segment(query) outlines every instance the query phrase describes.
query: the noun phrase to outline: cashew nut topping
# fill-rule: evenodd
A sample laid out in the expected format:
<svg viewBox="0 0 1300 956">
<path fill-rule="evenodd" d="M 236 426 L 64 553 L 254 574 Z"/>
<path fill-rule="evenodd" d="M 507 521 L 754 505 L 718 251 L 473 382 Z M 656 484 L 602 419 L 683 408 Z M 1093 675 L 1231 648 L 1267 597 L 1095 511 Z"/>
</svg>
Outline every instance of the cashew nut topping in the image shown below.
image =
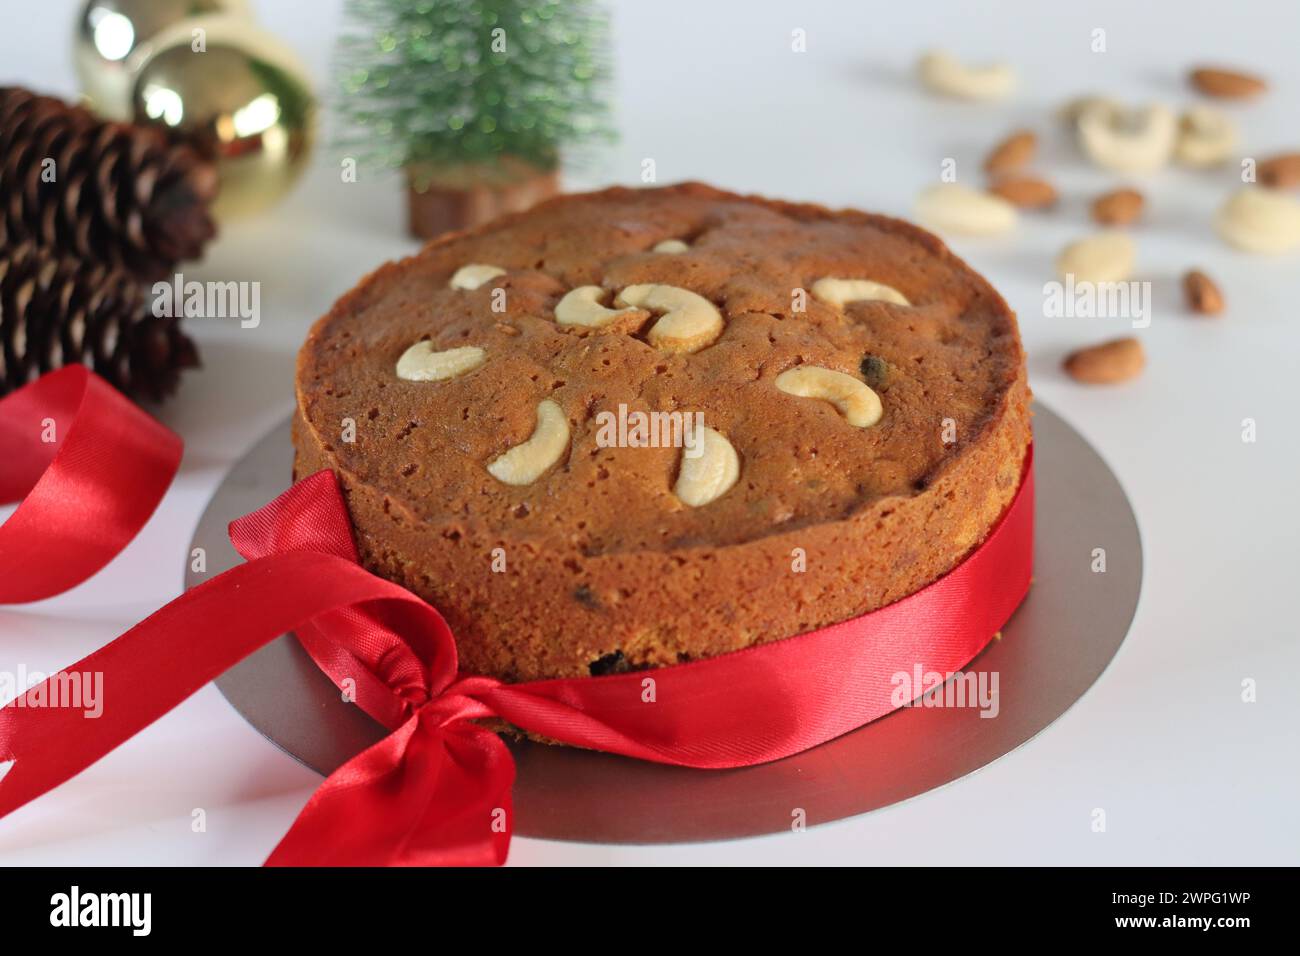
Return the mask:
<svg viewBox="0 0 1300 956">
<path fill-rule="evenodd" d="M 837 308 L 841 308 L 849 302 L 862 301 L 881 301 L 904 306 L 911 306 L 909 300 L 893 287 L 870 280 L 862 279 L 846 279 L 826 277 L 816 280 L 810 289 L 815 297 Z"/>
<path fill-rule="evenodd" d="M 688 244 L 680 239 L 668 239 L 660 242 L 653 247 L 652 251 L 656 253 L 673 254 L 677 254 L 687 252 L 690 248 Z"/>
<path fill-rule="evenodd" d="M 698 507 L 712 502 L 727 492 L 738 481 L 740 466 L 738 455 L 728 439 L 713 429 L 704 426 L 701 430 L 702 451 L 698 456 L 692 457 L 683 452 L 674 493 L 682 502 L 691 507 Z"/>
<path fill-rule="evenodd" d="M 694 292 L 674 286 L 653 284 L 640 284 L 625 287 L 615 300 L 615 305 L 630 306 L 664 314 L 648 331 L 647 340 L 653 347 L 673 352 L 695 352 L 716 341 L 723 331 L 723 319 L 718 309 L 708 300 Z"/>
<path fill-rule="evenodd" d="M 1013 228 L 1018 220 L 1015 207 L 1005 199 L 955 183 L 944 183 L 927 188 L 917 200 L 916 209 L 918 217 L 932 227 L 944 232 L 969 235 L 990 235 L 1004 232 Z"/>
<path fill-rule="evenodd" d="M 530 438 L 509 450 L 488 464 L 487 469 L 494 477 L 506 484 L 518 486 L 531 484 L 564 455 L 570 439 L 570 430 L 567 418 L 558 404 L 549 399 L 540 401 L 537 407 L 537 424 Z"/>
<path fill-rule="evenodd" d="M 999 99 L 1006 96 L 1014 89 L 1016 80 L 1014 72 L 1005 62 L 979 66 L 969 66 L 962 63 L 948 53 L 941 51 L 933 51 L 923 55 L 919 62 L 919 72 L 924 85 L 932 91 L 954 97 L 973 100 Z"/>
<path fill-rule="evenodd" d="M 1132 272 L 1136 255 L 1135 243 L 1127 234 L 1117 231 L 1105 231 L 1067 245 L 1057 258 L 1056 265 L 1057 272 L 1064 279 L 1073 274 L 1075 282 L 1118 282 L 1126 280 Z"/>
<path fill-rule="evenodd" d="M 1132 113 L 1105 101 L 1097 101 L 1083 108 L 1079 115 L 1077 125 L 1080 143 L 1091 160 L 1101 167 L 1122 172 L 1148 172 L 1156 170 L 1167 164 L 1174 150 L 1178 130 L 1175 115 L 1167 107 L 1157 104 Z"/>
<path fill-rule="evenodd" d="M 621 316 L 638 311 L 635 307 L 612 309 L 601 305 L 600 300 L 606 292 L 602 287 L 593 285 L 575 288 L 566 294 L 555 306 L 555 317 L 558 324 L 597 328 L 608 324 Z"/>
<path fill-rule="evenodd" d="M 493 278 L 506 274 L 506 270 L 496 266 L 484 264 L 470 264 L 459 268 L 449 281 L 449 287 L 453 289 L 470 290 L 476 289 Z"/>
<path fill-rule="evenodd" d="M 1222 164 L 1232 156 L 1237 144 L 1237 131 L 1233 123 L 1225 114 L 1207 107 L 1195 107 L 1184 113 L 1180 121 L 1175 157 L 1182 164 L 1198 168 L 1210 167 Z"/>
<path fill-rule="evenodd" d="M 482 348 L 470 346 L 434 352 L 432 342 L 420 341 L 409 347 L 398 360 L 395 371 L 399 379 L 416 382 L 426 382 L 446 380 L 476 369 L 485 362 L 485 352 Z"/>
<path fill-rule="evenodd" d="M 879 421 L 883 413 L 881 401 L 875 391 L 861 381 L 847 374 L 816 366 L 799 366 L 781 373 L 775 380 L 776 388 L 788 394 L 827 401 L 837 408 L 851 426 L 863 428 L 870 427 Z"/>
<path fill-rule="evenodd" d="M 1300 202 L 1278 191 L 1251 186 L 1240 190 L 1230 197 L 1217 214 L 1216 226 L 1220 236 L 1232 245 L 1249 252 L 1266 253 L 1280 253 L 1300 245 Z"/>
</svg>

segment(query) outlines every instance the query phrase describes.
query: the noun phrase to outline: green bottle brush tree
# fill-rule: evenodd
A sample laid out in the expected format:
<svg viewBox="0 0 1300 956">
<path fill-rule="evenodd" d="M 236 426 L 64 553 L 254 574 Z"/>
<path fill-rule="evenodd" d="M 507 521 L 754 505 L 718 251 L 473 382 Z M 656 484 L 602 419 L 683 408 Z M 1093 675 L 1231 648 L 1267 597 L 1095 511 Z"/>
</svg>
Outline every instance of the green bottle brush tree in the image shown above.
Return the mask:
<svg viewBox="0 0 1300 956">
<path fill-rule="evenodd" d="M 596 143 L 613 139 L 608 101 L 608 25 L 601 8 L 588 0 L 348 0 L 338 49 L 340 145 L 362 164 L 405 169 L 410 190 L 411 232 L 424 237 L 483 222 L 500 213 L 521 209 L 558 191 L 558 166 L 585 160 Z"/>
</svg>

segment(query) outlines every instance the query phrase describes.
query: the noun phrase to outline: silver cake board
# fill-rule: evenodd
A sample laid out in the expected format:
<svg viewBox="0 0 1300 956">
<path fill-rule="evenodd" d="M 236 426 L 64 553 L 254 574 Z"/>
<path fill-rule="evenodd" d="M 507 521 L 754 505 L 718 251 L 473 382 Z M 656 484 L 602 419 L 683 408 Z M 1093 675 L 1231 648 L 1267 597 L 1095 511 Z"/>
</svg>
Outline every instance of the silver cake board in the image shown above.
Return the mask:
<svg viewBox="0 0 1300 956">
<path fill-rule="evenodd" d="M 604 843 L 666 843 L 715 840 L 789 831 L 797 818 L 811 826 L 875 810 L 957 780 L 1007 754 L 1052 724 L 1096 682 L 1121 645 L 1136 610 L 1142 573 L 1142 550 L 1135 516 L 1114 474 L 1079 434 L 1048 408 L 1035 404 L 1036 544 L 1034 582 L 1028 597 L 999 636 L 965 671 L 997 676 L 997 717 L 981 717 L 981 707 L 907 707 L 805 753 L 756 767 L 713 772 L 666 766 L 590 751 L 518 741 L 510 742 L 518 770 L 514 792 L 515 832 L 523 836 Z M 342 696 L 291 635 L 282 636 L 225 673 L 215 683 L 238 712 L 282 750 L 324 775 L 384 736 L 386 730 Z M 207 549 L 207 571 L 186 573 L 188 588 L 240 561 L 225 535 L 228 522 L 269 502 L 290 485 L 292 452 L 287 418 L 235 464 L 215 493 L 199 523 L 191 546 Z M 1096 548 L 1105 549 L 1105 572 L 1093 570 Z"/>
</svg>

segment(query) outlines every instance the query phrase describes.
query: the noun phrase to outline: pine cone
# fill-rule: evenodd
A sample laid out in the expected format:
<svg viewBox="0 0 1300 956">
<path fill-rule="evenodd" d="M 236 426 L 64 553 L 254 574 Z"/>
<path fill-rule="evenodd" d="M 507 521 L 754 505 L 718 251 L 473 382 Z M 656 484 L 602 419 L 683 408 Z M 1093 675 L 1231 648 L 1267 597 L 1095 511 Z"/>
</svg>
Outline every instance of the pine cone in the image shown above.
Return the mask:
<svg viewBox="0 0 1300 956">
<path fill-rule="evenodd" d="M 179 330 L 178 319 L 155 317 L 146 305 L 144 286 L 124 271 L 82 262 L 29 243 L 0 251 L 0 395 L 25 384 L 45 372 L 73 363 L 85 364 L 130 397 L 160 401 L 175 391 L 181 370 L 199 365 L 195 344 Z"/>
<path fill-rule="evenodd" d="M 172 142 L 160 128 L 102 121 L 86 110 L 18 88 L 0 88 L 0 247 L 11 247 L 27 241 L 132 273 L 146 280 L 168 275 L 179 261 L 197 258 L 216 230 L 207 208 L 218 190 L 217 171 L 190 146 Z"/>
</svg>

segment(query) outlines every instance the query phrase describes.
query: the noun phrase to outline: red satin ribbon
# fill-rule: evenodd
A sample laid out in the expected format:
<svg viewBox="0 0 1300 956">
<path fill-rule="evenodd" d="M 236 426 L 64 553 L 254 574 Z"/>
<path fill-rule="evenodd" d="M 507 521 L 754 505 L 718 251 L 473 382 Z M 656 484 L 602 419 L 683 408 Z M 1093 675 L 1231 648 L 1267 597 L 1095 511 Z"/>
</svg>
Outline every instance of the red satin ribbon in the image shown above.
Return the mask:
<svg viewBox="0 0 1300 956">
<path fill-rule="evenodd" d="M 654 761 L 704 768 L 738 767 L 779 759 L 827 741 L 893 710 L 894 676 L 921 664 L 926 671 L 953 672 L 967 664 L 1003 625 L 1027 592 L 1032 562 L 1033 472 L 1028 462 L 1024 480 L 1010 508 L 984 544 L 942 580 L 879 611 L 813 632 L 713 659 L 644 672 L 516 684 L 458 673 L 454 639 L 438 611 L 401 587 L 367 573 L 358 563 L 347 513 L 332 473 L 322 472 L 298 483 L 266 507 L 231 524 L 231 539 L 248 562 L 194 588 L 105 647 L 0 710 L 0 759 L 17 761 L 0 784 L 1 816 L 78 773 L 263 644 L 292 629 L 322 668 L 392 733 L 326 778 L 267 861 L 271 865 L 453 865 L 501 863 L 509 845 L 514 764 L 504 743 L 475 720 L 496 716 L 520 727 L 567 743 Z M 103 674 L 104 716 L 92 720 L 73 707 L 32 706 L 56 693 L 56 682 L 99 672 Z M 93 456 L 66 493 L 74 495 L 120 464 L 116 456 Z"/>
<path fill-rule="evenodd" d="M 89 578 L 122 551 L 149 519 L 177 471 L 183 447 L 180 439 L 83 366 L 73 365 L 51 373 L 0 400 L 0 504 L 23 502 L 0 529 L 0 604 L 23 603 L 54 596 Z"/>
</svg>

